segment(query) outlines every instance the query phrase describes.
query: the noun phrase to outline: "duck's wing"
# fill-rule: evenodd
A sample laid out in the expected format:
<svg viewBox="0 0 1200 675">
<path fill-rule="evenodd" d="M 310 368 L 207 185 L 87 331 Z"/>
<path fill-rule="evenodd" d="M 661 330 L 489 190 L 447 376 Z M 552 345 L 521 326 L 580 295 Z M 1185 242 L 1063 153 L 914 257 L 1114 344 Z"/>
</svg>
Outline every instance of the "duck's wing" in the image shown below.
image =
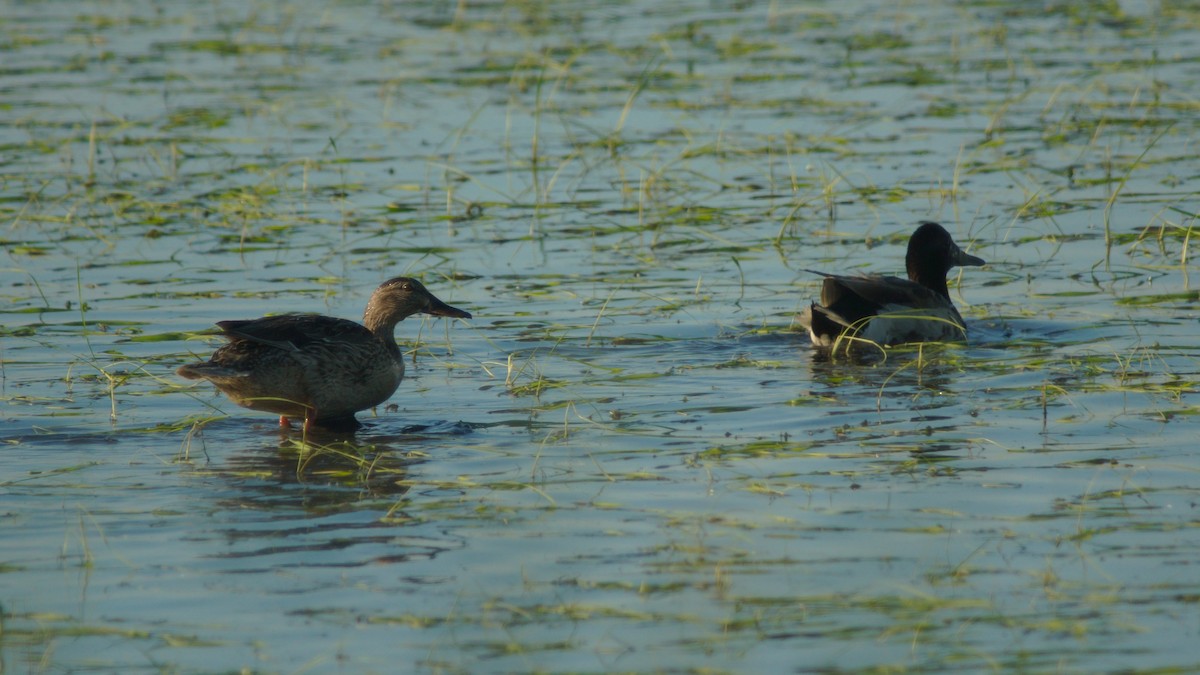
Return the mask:
<svg viewBox="0 0 1200 675">
<path fill-rule="evenodd" d="M 349 320 L 313 314 L 284 314 L 256 319 L 222 321 L 217 324 L 231 344 L 249 343 L 287 351 L 301 351 L 313 345 L 333 343 L 355 344 L 372 339 L 370 331 L 360 324 Z"/>
<path fill-rule="evenodd" d="M 948 300 L 937 293 L 913 281 L 893 276 L 843 276 L 821 273 L 825 278 L 822 286 L 821 305 L 853 321 L 891 309 L 901 308 L 922 309 L 938 309 L 948 304 Z"/>
</svg>

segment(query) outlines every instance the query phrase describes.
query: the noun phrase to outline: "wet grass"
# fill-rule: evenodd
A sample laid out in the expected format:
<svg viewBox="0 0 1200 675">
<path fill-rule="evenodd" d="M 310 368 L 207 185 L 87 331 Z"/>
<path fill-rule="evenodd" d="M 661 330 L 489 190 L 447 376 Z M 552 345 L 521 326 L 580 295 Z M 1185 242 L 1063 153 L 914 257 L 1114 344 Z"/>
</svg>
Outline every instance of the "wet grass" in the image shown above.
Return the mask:
<svg viewBox="0 0 1200 675">
<path fill-rule="evenodd" d="M 1196 599 L 1187 570 L 1195 552 L 1194 427 L 1198 370 L 1190 280 L 1196 192 L 1189 187 L 1195 105 L 1187 94 L 1197 17 L 1189 8 L 929 6 L 862 12 L 853 7 L 511 4 L 245 7 L 215 17 L 191 7 L 99 8 L 59 17 L 28 6 L 0 26 L 11 123 L 0 135 L 5 284 L 0 287 L 0 432 L 10 473 L 0 484 L 7 518 L 3 661 L 31 670 L 300 669 L 331 664 L 380 671 L 402 658 L 428 672 L 627 670 L 632 671 L 1190 669 L 1200 660 L 1185 640 Z M 177 365 L 211 353 L 213 321 L 295 309 L 358 317 L 369 289 L 393 275 L 411 273 L 477 316 L 469 325 L 405 321 L 397 335 L 413 360 L 403 389 L 352 438 L 304 436 L 173 378 Z M 819 290 L 808 270 L 897 272 L 912 222 L 937 218 L 991 265 L 952 278 L 952 293 L 973 333 L 969 346 L 900 349 L 862 359 L 813 359 L 792 318 Z"/>
</svg>

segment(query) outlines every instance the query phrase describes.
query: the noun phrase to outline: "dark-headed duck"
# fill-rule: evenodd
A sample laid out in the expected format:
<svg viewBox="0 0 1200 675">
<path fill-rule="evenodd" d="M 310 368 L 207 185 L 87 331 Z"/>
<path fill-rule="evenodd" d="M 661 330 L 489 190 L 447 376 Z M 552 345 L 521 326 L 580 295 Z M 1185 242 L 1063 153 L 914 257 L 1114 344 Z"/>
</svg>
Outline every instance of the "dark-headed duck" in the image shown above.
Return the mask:
<svg viewBox="0 0 1200 675">
<path fill-rule="evenodd" d="M 845 276 L 815 272 L 824 276 L 820 301 L 803 311 L 798 321 L 808 329 L 814 346 L 830 349 L 842 343 L 848 347 L 858 344 L 891 345 L 916 342 L 964 340 L 966 331 L 963 319 L 951 301 L 947 285 L 947 273 L 953 266 L 983 266 L 985 260 L 964 252 L 940 224 L 924 221 L 909 239 L 906 257 L 907 279 L 891 276 Z"/>
</svg>

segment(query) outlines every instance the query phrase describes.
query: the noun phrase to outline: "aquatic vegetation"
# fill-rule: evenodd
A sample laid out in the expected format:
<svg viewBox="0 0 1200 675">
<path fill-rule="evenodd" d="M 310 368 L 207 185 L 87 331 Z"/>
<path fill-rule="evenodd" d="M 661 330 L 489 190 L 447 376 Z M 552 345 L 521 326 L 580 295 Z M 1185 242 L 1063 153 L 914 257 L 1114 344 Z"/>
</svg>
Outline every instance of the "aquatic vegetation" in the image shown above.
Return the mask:
<svg viewBox="0 0 1200 675">
<path fill-rule="evenodd" d="M 1182 617 L 1194 611 L 1197 345 L 1193 264 L 1196 9 L 1183 5 L 938 3 L 865 10 L 852 4 L 474 3 L 299 3 L 212 7 L 135 1 L 59 11 L 52 2 L 15 5 L 0 24 L 6 92 L 0 175 L 0 405 L 2 549 L 4 664 L 28 670 L 385 670 L 400 661 L 427 672 L 886 670 L 1192 670 L 1199 660 Z M 283 431 L 173 377 L 177 367 L 207 354 L 214 320 L 296 311 L 354 317 L 380 278 L 417 275 L 439 294 L 481 309 L 468 327 L 417 321 L 401 335 L 407 382 L 351 436 Z M 821 283 L 803 270 L 896 274 L 914 224 L 927 219 L 949 223 L 989 265 L 949 279 L 950 295 L 969 328 L 967 344 L 911 346 L 832 361 L 813 354 L 795 319 Z"/>
</svg>

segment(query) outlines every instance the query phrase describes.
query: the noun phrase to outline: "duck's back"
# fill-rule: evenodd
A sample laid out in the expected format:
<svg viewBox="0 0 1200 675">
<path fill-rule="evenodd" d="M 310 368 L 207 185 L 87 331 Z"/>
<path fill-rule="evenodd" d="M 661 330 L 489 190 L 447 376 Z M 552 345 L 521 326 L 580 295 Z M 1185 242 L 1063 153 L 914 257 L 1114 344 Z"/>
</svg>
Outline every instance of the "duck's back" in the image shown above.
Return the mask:
<svg viewBox="0 0 1200 675">
<path fill-rule="evenodd" d="M 822 284 L 821 305 L 847 317 L 857 320 L 875 314 L 884 307 L 935 302 L 936 294 L 917 283 L 899 277 L 878 275 L 844 276 L 826 274 Z"/>
<path fill-rule="evenodd" d="M 350 345 L 365 343 L 374 340 L 373 334 L 361 324 L 346 319 L 312 314 L 283 314 L 256 319 L 220 321 L 217 325 L 231 344 L 243 341 L 286 351 L 301 351 L 320 347 L 325 344 L 332 343 Z"/>
</svg>

